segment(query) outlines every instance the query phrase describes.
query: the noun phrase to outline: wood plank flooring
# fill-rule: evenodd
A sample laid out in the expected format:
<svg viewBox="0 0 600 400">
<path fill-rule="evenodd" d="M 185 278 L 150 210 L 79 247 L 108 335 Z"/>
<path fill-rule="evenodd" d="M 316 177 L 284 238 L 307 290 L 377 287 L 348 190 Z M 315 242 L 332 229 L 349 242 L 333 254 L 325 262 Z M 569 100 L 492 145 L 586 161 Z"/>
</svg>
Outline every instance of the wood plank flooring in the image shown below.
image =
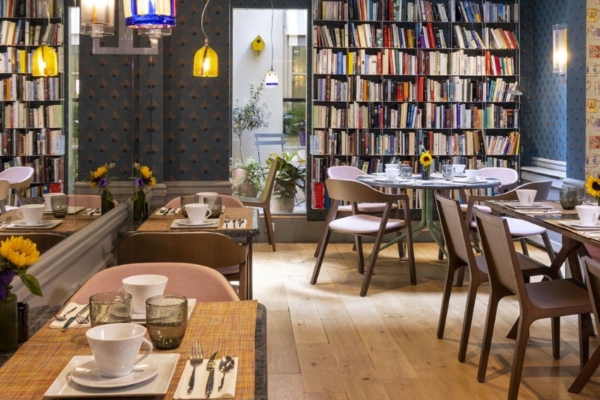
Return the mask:
<svg viewBox="0 0 600 400">
<path fill-rule="evenodd" d="M 268 309 L 268 346 L 269 400 L 301 400 L 486 399 L 506 399 L 515 341 L 504 338 L 518 316 L 518 308 L 513 298 L 501 301 L 494 333 L 493 344 L 485 382 L 480 384 L 476 378 L 487 305 L 488 289 L 486 285 L 479 290 L 466 362 L 459 363 L 457 357 L 467 286 L 453 288 L 444 339 L 437 339 L 436 334 L 446 262 L 437 260 L 437 247 L 432 243 L 415 243 L 418 285 L 410 286 L 407 264 L 398 262 L 396 249 L 392 247 L 381 254 L 367 297 L 362 298 L 358 295 L 363 276 L 357 273 L 354 254 L 351 244 L 330 244 L 317 285 L 310 285 L 309 281 L 315 262 L 315 244 L 279 243 L 274 254 L 266 244 L 255 244 L 254 263 L 254 296 Z M 575 396 L 567 391 L 579 369 L 577 318 L 562 318 L 561 335 L 561 360 L 552 360 L 550 321 L 540 321 L 532 325 L 520 390 L 520 399 L 600 399 L 600 370 L 581 393 Z M 547 254 L 531 248 L 532 255 L 547 263 Z M 592 352 L 600 343 L 597 336 L 591 339 Z M 368 243 L 364 248 L 370 252 Z"/>
</svg>

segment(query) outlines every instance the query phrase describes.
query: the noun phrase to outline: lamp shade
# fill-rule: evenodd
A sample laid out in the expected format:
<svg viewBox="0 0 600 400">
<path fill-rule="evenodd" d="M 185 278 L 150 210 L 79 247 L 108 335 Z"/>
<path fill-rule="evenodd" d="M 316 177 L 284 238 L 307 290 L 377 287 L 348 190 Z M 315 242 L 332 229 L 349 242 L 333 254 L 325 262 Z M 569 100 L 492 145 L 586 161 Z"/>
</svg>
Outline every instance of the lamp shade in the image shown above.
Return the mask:
<svg viewBox="0 0 600 400">
<path fill-rule="evenodd" d="M 567 71 L 567 61 L 568 57 L 567 40 L 567 24 L 557 24 L 552 26 L 553 32 L 553 72 L 561 75 L 565 75 Z"/>
<path fill-rule="evenodd" d="M 32 74 L 34 77 L 57 76 L 58 74 L 58 60 L 56 51 L 51 47 L 44 45 L 42 45 L 34 51 L 32 58 Z"/>
<path fill-rule="evenodd" d="M 114 35 L 115 17 L 115 0 L 81 0 L 81 34 L 90 35 L 93 37 L 100 37 L 108 35 Z"/>
<path fill-rule="evenodd" d="M 218 77 L 218 56 L 216 52 L 211 48 L 207 45 L 205 45 L 196 52 L 194 57 L 193 70 L 193 76 L 198 77 Z"/>
<path fill-rule="evenodd" d="M 176 13 L 175 0 L 123 0 L 124 10 L 126 21 L 126 26 L 131 28 L 142 29 L 167 29 L 175 27 L 176 23 Z"/>
<path fill-rule="evenodd" d="M 278 86 L 278 76 L 277 74 L 272 67 L 271 68 L 267 73 L 265 77 L 265 85 L 268 87 L 274 87 Z"/>
</svg>

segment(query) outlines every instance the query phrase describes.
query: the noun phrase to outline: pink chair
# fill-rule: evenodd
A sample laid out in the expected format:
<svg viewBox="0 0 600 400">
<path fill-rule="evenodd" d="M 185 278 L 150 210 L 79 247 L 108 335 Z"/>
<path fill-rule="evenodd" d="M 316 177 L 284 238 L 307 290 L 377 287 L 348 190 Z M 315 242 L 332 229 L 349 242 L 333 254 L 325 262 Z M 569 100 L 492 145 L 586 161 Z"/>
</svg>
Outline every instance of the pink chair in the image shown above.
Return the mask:
<svg viewBox="0 0 600 400">
<path fill-rule="evenodd" d="M 69 199 L 69 206 L 72 206 L 88 208 L 101 208 L 101 195 L 88 195 L 76 194 L 74 195 L 68 195 Z M 119 204 L 118 200 L 113 200 L 115 206 Z"/>
<path fill-rule="evenodd" d="M 169 280 L 164 293 L 178 294 L 204 302 L 239 301 L 239 298 L 227 280 L 216 270 L 201 265 L 185 263 L 155 262 L 157 263 L 145 263 L 125 264 L 105 269 L 92 276 L 73 294 L 70 301 L 82 304 L 87 303 L 92 294 L 109 291 L 115 291 L 122 287 L 122 280 L 127 277 L 142 274 L 155 274 L 167 276 Z"/>
<path fill-rule="evenodd" d="M 229 195 L 220 194 L 218 195 L 222 200 L 222 205 L 226 207 L 239 208 L 243 208 L 244 204 L 237 198 Z M 181 203 L 180 197 L 177 197 L 170 200 L 164 207 L 167 208 L 176 208 L 180 207 Z"/>
<path fill-rule="evenodd" d="M 0 180 L 4 180 L 8 182 L 10 186 L 10 188 L 14 190 L 20 204 L 21 197 L 20 193 L 22 189 L 28 188 L 33 180 L 33 177 L 35 172 L 34 168 L 26 166 L 14 166 L 6 169 L 0 172 Z M 13 209 L 16 207 L 5 206 L 3 212 Z"/>
</svg>

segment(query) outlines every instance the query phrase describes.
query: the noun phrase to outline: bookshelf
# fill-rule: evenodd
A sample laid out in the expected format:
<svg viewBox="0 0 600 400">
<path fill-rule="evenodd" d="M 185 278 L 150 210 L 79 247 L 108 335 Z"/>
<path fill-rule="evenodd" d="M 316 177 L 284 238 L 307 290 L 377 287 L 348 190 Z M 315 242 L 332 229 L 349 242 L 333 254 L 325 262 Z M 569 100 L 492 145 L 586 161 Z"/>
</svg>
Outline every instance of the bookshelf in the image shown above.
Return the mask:
<svg viewBox="0 0 600 400">
<path fill-rule="evenodd" d="M 520 98 L 512 93 L 520 81 L 519 18 L 519 1 L 405 0 L 314 0 L 312 27 L 312 127 L 309 143 L 309 201 L 307 212 L 309 220 L 323 219 L 329 204 L 324 186 L 327 167 L 334 165 L 354 165 L 368 172 L 378 172 L 386 162 L 399 162 L 412 165 L 417 173 L 419 168 L 418 155 L 427 148 L 434 157 L 436 171 L 444 163 L 462 163 L 473 169 L 488 166 L 504 166 L 519 169 L 520 139 L 521 135 L 519 122 Z"/>
<path fill-rule="evenodd" d="M 32 166 L 35 171 L 33 182 L 22 196 L 29 197 L 36 197 L 47 191 L 60 192 L 64 190 L 63 184 L 65 167 L 64 102 L 64 17 L 63 2 L 56 0 L 13 0 L 0 2 L 0 170 L 15 166 Z M 52 77 L 33 77 L 32 72 L 32 54 L 43 43 L 57 50 L 59 66 L 59 75 Z"/>
</svg>

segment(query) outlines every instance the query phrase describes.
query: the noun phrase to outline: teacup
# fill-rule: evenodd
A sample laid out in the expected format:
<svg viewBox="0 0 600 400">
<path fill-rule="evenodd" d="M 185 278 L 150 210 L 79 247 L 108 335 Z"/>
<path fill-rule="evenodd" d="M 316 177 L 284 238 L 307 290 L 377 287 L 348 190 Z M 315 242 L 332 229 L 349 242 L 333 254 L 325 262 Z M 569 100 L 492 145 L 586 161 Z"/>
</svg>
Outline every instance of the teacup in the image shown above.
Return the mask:
<svg viewBox="0 0 600 400">
<path fill-rule="evenodd" d="M 525 189 L 520 189 L 516 190 L 520 205 L 525 206 L 530 206 L 533 204 L 535 197 L 537 193 L 537 190 Z"/>
<path fill-rule="evenodd" d="M 42 219 L 44 211 L 46 210 L 46 205 L 42 204 L 29 204 L 25 205 L 22 205 L 19 209 L 17 213 L 18 218 L 24 220 L 27 225 L 34 225 L 39 224 Z"/>
<path fill-rule="evenodd" d="M 52 211 L 52 206 L 51 199 L 53 196 L 66 195 L 63 193 L 43 193 L 44 202 L 46 206 L 46 207 L 45 211 L 49 211 L 48 212 Z"/>
<path fill-rule="evenodd" d="M 385 164 L 385 168 L 387 172 L 388 169 L 397 169 L 399 168 L 397 163 L 389 163 Z"/>
<path fill-rule="evenodd" d="M 151 354 L 153 347 L 152 343 L 144 337 L 147 329 L 141 325 L 132 323 L 118 323 L 114 324 L 96 326 L 86 331 L 86 336 L 100 373 L 103 377 L 112 378 L 125 376 L 131 373 L 134 365 L 140 362 Z M 139 357 L 138 354 L 142 343 L 145 343 L 147 347 L 146 353 Z"/>
<path fill-rule="evenodd" d="M 195 224 L 199 224 L 204 222 L 206 218 L 208 218 L 211 214 L 208 204 L 202 203 L 193 203 L 191 204 L 187 204 L 186 207 L 188 217 L 191 223 Z"/>
<path fill-rule="evenodd" d="M 167 276 L 147 274 L 148 275 L 137 275 L 124 278 L 122 281 L 126 291 L 132 296 L 132 311 L 135 313 L 145 313 L 146 309 L 146 300 L 150 297 L 163 294 L 168 280 Z"/>
<path fill-rule="evenodd" d="M 452 164 L 452 166 L 454 169 L 456 175 L 460 175 L 464 174 L 464 173 L 466 166 L 467 165 L 457 164 Z"/>
<path fill-rule="evenodd" d="M 399 171 L 397 168 L 387 168 L 386 166 L 385 175 L 386 173 L 386 178 L 392 180 L 397 178 Z"/>
<path fill-rule="evenodd" d="M 582 225 L 593 226 L 597 224 L 598 219 L 600 215 L 600 206 L 590 205 L 577 205 L 575 208 L 577 212 Z"/>
<path fill-rule="evenodd" d="M 466 176 L 467 180 L 477 180 L 477 179 L 479 172 L 477 169 L 467 169 L 464 171 Z"/>
</svg>

